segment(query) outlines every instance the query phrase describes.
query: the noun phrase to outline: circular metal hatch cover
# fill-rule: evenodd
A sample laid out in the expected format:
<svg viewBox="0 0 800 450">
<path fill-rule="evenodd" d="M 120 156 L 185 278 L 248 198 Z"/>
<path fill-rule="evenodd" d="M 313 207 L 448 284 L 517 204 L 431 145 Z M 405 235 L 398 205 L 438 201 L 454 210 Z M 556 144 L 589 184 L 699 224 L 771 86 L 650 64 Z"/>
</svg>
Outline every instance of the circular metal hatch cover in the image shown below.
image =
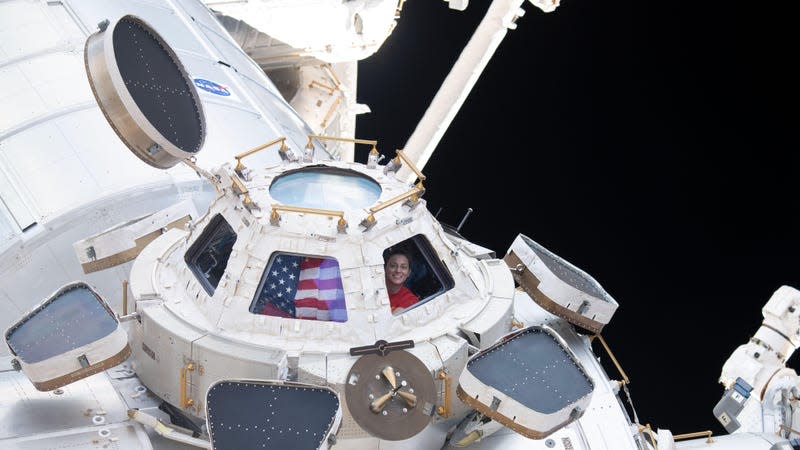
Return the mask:
<svg viewBox="0 0 800 450">
<path fill-rule="evenodd" d="M 87 73 L 93 93 L 107 120 L 122 140 L 136 156 L 154 167 L 166 169 L 197 153 L 202 146 L 205 134 L 205 123 L 199 97 L 190 78 L 174 52 L 154 29 L 138 17 L 129 15 L 121 18 L 114 24 L 90 36 L 87 40 L 84 54 Z"/>
<path fill-rule="evenodd" d="M 360 427 L 377 438 L 392 441 L 408 439 L 422 431 L 430 422 L 434 410 L 436 398 L 435 386 L 430 372 L 422 361 L 407 351 L 394 351 L 384 356 L 369 354 L 360 357 L 350 370 L 345 387 L 345 397 L 347 406 L 353 418 Z"/>
</svg>

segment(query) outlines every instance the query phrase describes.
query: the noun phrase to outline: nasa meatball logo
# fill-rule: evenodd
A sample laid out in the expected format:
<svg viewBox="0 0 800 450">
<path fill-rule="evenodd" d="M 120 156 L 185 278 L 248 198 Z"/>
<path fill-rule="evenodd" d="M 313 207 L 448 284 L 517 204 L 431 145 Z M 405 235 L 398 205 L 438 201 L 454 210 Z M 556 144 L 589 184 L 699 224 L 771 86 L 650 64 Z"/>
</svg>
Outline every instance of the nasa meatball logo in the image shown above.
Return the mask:
<svg viewBox="0 0 800 450">
<path fill-rule="evenodd" d="M 223 96 L 230 96 L 231 94 L 227 87 L 221 85 L 215 82 L 200 78 L 195 78 L 194 83 L 197 87 L 201 89 L 216 95 Z"/>
</svg>

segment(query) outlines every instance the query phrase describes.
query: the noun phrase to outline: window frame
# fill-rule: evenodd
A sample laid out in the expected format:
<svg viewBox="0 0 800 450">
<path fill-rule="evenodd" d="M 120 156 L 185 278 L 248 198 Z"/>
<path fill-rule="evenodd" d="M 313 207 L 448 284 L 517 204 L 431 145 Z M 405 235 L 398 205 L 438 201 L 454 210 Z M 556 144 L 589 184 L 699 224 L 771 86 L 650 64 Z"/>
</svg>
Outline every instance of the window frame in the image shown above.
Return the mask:
<svg viewBox="0 0 800 450">
<path fill-rule="evenodd" d="M 431 301 L 436 298 L 449 291 L 455 287 L 455 281 L 447 265 L 435 250 L 427 237 L 424 234 L 420 233 L 415 235 L 394 244 L 383 250 L 384 262 L 384 272 L 385 270 L 386 256 L 390 249 L 398 247 L 408 254 L 412 257 L 412 269 L 422 263 L 426 264 L 430 273 L 427 277 L 428 281 L 434 280 L 438 283 L 439 288 L 423 297 L 418 293 L 419 289 L 415 290 L 413 285 L 403 284 L 418 296 L 418 301 L 411 306 L 396 314 L 391 314 L 396 317 L 401 315 Z M 419 284 L 420 280 L 415 280 L 413 284 Z"/>
<path fill-rule="evenodd" d="M 278 250 L 273 252 L 269 257 L 263 271 L 253 298 L 248 309 L 249 313 L 260 316 L 275 317 L 294 320 L 309 320 L 324 323 L 345 323 L 351 318 L 347 306 L 347 297 L 344 290 L 340 264 L 338 259 L 333 256 L 327 255 L 318 255 L 306 254 L 288 251 L 282 251 Z M 296 312 L 294 316 L 286 317 L 274 314 L 265 314 L 254 309 L 259 305 L 263 289 L 269 278 L 268 274 L 280 256 L 291 256 L 303 258 L 313 258 L 331 260 L 335 262 L 339 273 L 338 279 L 342 293 L 343 307 L 345 316 L 343 321 L 330 319 L 326 320 L 314 319 L 303 317 L 297 317 Z M 267 300 L 261 304 L 261 308 L 270 301 Z M 300 281 L 298 277 L 297 284 Z M 297 291 L 295 287 L 295 296 Z"/>
<path fill-rule="evenodd" d="M 220 282 L 224 276 L 233 248 L 238 240 L 238 235 L 221 213 L 213 217 L 197 239 L 189 248 L 184 255 L 184 260 L 191 271 L 209 296 L 213 296 Z M 224 261 L 224 266 L 221 274 L 215 285 L 212 285 L 204 272 L 200 270 L 197 262 L 200 257 L 209 247 L 215 238 L 217 238 L 221 233 L 228 231 L 235 236 Z"/>
</svg>

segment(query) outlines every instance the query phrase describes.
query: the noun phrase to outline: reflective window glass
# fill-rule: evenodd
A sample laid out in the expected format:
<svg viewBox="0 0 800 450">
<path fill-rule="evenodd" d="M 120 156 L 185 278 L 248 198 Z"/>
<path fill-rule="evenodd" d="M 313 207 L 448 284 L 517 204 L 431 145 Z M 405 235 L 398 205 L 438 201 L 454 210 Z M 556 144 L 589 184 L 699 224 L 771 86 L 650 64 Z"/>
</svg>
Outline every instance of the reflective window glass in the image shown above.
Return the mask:
<svg viewBox="0 0 800 450">
<path fill-rule="evenodd" d="M 251 313 L 289 318 L 343 322 L 347 321 L 347 312 L 338 262 L 332 258 L 282 253 L 275 253 L 271 258 L 263 275 L 255 298 L 250 309 Z"/>
<path fill-rule="evenodd" d="M 96 294 L 82 283 L 78 283 L 59 292 L 27 317 L 7 331 L 6 340 L 13 353 L 26 363 L 33 364 L 95 342 L 109 335 L 119 327 L 116 319 Z"/>
<path fill-rule="evenodd" d="M 221 215 L 216 215 L 185 255 L 185 261 L 209 295 L 213 295 L 223 275 L 234 244 L 238 237 L 230 226 Z"/>
<path fill-rule="evenodd" d="M 425 303 L 429 301 L 454 287 L 454 281 L 447 268 L 434 250 L 425 236 L 420 234 L 400 242 L 386 249 L 383 254 L 384 258 L 384 269 L 387 292 L 389 296 L 392 313 L 396 315 Z"/>
<path fill-rule="evenodd" d="M 374 204 L 381 195 L 381 187 L 377 182 L 367 176 L 355 171 L 331 167 L 316 166 L 289 172 L 277 178 L 270 187 L 270 194 L 273 198 L 286 205 L 320 209 L 343 210 L 365 208 Z"/>
</svg>

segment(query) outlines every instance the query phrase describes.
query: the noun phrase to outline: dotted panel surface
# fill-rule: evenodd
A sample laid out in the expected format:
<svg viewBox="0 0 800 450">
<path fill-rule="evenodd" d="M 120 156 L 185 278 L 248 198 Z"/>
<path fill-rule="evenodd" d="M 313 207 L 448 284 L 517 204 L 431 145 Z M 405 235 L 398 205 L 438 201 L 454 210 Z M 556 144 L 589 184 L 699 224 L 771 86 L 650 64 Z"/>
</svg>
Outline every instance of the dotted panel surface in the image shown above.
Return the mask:
<svg viewBox="0 0 800 450">
<path fill-rule="evenodd" d="M 318 448 L 326 441 L 340 406 L 337 395 L 330 390 L 305 387 L 288 386 L 249 382 L 219 382 L 210 389 L 207 398 L 209 427 L 214 450 L 280 449 L 285 450 L 309 450 Z"/>
<path fill-rule="evenodd" d="M 527 407 L 543 414 L 551 414 L 557 412 L 592 392 L 593 386 L 589 379 L 567 351 L 550 335 L 540 330 L 530 329 L 503 343 L 470 361 L 467 368 L 482 383 L 495 388 Z"/>
<path fill-rule="evenodd" d="M 554 254 L 539 244 L 524 236 L 522 236 L 525 243 L 532 249 L 550 271 L 562 281 L 577 289 L 604 301 L 608 302 L 612 299 L 609 294 L 595 281 L 558 256 Z"/>
<path fill-rule="evenodd" d="M 178 65 L 156 36 L 140 22 L 129 18 L 124 18 L 114 27 L 113 44 L 117 66 L 128 90 L 136 104 L 150 123 L 166 138 L 177 147 L 186 152 L 194 153 L 198 151 L 203 141 L 203 122 L 189 83 Z"/>
<path fill-rule="evenodd" d="M 44 304 L 30 315 L 9 329 L 6 338 L 8 345 L 21 360 L 29 364 L 36 363 L 98 340 L 112 333 L 119 326 L 116 320 L 91 290 L 86 287 L 78 285 L 61 293 Z"/>
</svg>

